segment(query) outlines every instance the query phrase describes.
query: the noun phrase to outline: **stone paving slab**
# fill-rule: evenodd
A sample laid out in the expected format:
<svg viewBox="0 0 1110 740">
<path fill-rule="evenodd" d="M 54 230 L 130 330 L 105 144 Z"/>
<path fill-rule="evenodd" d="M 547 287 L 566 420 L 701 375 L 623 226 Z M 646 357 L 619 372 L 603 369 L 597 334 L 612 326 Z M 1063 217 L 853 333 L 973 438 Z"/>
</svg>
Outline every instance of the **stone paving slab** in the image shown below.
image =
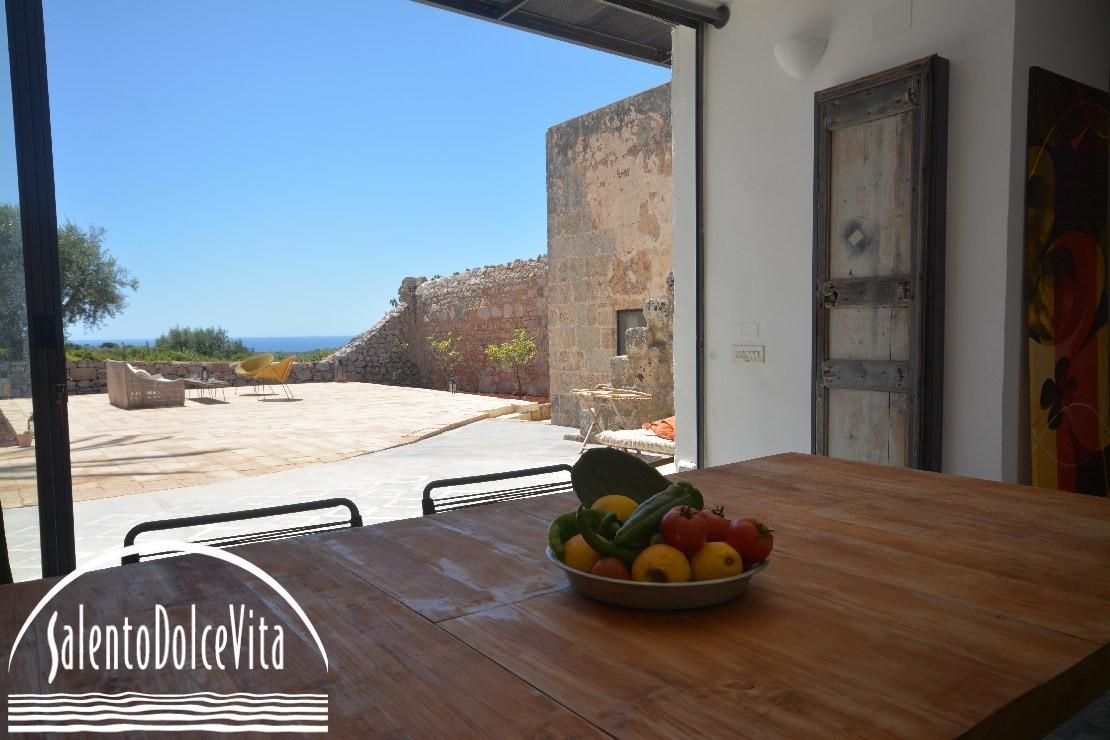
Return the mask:
<svg viewBox="0 0 1110 740">
<path fill-rule="evenodd" d="M 313 383 L 290 386 L 297 400 L 244 388 L 198 397 L 190 390 L 184 407 L 125 410 L 110 406 L 106 394 L 76 396 L 69 399 L 69 410 L 74 500 L 79 501 L 192 486 L 239 479 L 340 460 L 417 441 L 467 423 L 535 407 L 533 403 L 434 390 L 363 383 Z M 0 447 L 0 504 L 5 510 L 36 504 L 33 448 Z M 22 425 L 30 412 L 30 399 L 0 400 L 0 411 Z"/>
</svg>

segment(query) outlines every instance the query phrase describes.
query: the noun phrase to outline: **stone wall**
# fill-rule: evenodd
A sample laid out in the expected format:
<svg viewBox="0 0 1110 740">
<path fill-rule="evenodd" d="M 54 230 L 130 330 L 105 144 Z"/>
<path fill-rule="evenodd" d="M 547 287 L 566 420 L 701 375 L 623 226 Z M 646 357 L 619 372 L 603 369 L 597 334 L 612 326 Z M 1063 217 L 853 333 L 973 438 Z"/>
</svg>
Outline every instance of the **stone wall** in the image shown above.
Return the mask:
<svg viewBox="0 0 1110 740">
<path fill-rule="evenodd" d="M 454 275 L 423 282 L 415 291 L 415 331 L 412 341 L 412 358 L 419 368 L 423 382 L 431 388 L 447 388 L 447 374 L 431 350 L 427 337 L 445 338 L 450 331 L 460 338 L 458 348 L 462 354 L 453 371 L 460 390 L 509 393 L 515 391 L 515 379 L 512 372 L 501 368 L 484 355 L 485 346 L 510 340 L 516 328 L 525 328 L 537 344 L 536 358 L 520 375 L 524 395 L 547 396 L 549 389 L 546 286 L 547 280 L 547 259 L 542 256 L 533 260 L 517 260 L 507 264 L 473 269 Z"/>
<path fill-rule="evenodd" d="M 552 423 L 579 427 L 581 411 L 578 399 L 567 392 L 574 388 L 611 382 L 611 361 L 617 351 L 616 310 L 641 308 L 648 299 L 665 295 L 671 266 L 672 180 L 670 105 L 670 86 L 665 84 L 553 127 L 547 131 L 548 253 L 548 332 L 551 350 Z"/>
<path fill-rule="evenodd" d="M 402 281 L 396 306 L 374 326 L 322 361 L 294 362 L 289 383 L 347 381 L 447 388 L 446 376 L 430 351 L 428 336 L 444 337 L 450 331 L 460 338 L 462 356 L 454 371 L 460 391 L 514 393 L 515 377 L 484 356 L 484 347 L 511 339 L 514 329 L 525 328 L 537 343 L 537 356 L 522 374 L 522 389 L 527 396 L 548 395 L 547 306 L 546 296 L 547 262 L 543 256 L 533 260 L 517 260 L 511 263 L 468 270 L 452 276 L 432 280 L 410 277 Z M 131 362 L 132 366 L 169 378 L 200 377 L 202 368 L 207 366 L 210 377 L 238 385 L 245 384 L 226 362 Z M 107 392 L 106 364 L 102 361 L 73 361 L 66 363 L 70 394 Z M 0 378 L 11 377 L 12 395 L 30 396 L 29 375 L 18 375 L 17 370 L 26 373 L 26 363 L 0 363 Z"/>
<path fill-rule="evenodd" d="M 337 364 L 338 377 L 348 381 L 372 382 L 399 385 L 419 385 L 421 380 L 420 372 L 410 355 L 415 325 L 415 293 L 424 278 L 405 278 L 399 290 L 397 305 L 376 324 L 325 360 Z"/>
<path fill-rule="evenodd" d="M 458 338 L 461 355 L 453 371 L 460 391 L 514 393 L 516 380 L 511 372 L 500 368 L 484 355 L 485 346 L 510 340 L 515 329 L 524 327 L 538 344 L 536 358 L 522 374 L 522 389 L 527 396 L 548 395 L 547 307 L 546 298 L 547 260 L 542 256 L 533 260 L 518 260 L 505 264 L 478 268 L 431 280 L 421 277 L 407 277 L 402 281 L 397 304 L 381 321 L 327 359 L 341 364 L 341 373 L 347 380 L 423 386 L 446 390 L 448 376 L 430 348 L 429 337 L 445 338 L 450 331 Z"/>
<path fill-rule="evenodd" d="M 629 403 L 616 402 L 598 406 L 598 412 L 604 429 L 635 429 L 647 422 L 674 415 L 673 338 L 673 276 L 668 276 L 666 297 L 649 299 L 643 306 L 647 326 L 628 329 L 626 333 L 626 355 L 613 356 L 610 361 L 610 384 L 616 387 L 634 389 L 652 394 L 652 401 Z M 583 436 L 587 431 L 588 419 L 581 419 L 580 431 Z"/>
<path fill-rule="evenodd" d="M 0 361 L 0 398 L 22 398 L 31 396 L 31 384 L 29 364 L 25 359 L 18 361 Z"/>
<path fill-rule="evenodd" d="M 130 362 L 133 367 L 171 379 L 200 377 L 204 367 L 208 368 L 210 378 L 225 381 L 234 387 L 250 383 L 235 375 L 229 362 Z M 107 393 L 107 374 L 105 361 L 81 360 L 66 362 L 69 394 Z M 293 362 L 289 383 L 334 381 L 335 377 L 334 365 L 326 359 L 318 362 Z"/>
</svg>

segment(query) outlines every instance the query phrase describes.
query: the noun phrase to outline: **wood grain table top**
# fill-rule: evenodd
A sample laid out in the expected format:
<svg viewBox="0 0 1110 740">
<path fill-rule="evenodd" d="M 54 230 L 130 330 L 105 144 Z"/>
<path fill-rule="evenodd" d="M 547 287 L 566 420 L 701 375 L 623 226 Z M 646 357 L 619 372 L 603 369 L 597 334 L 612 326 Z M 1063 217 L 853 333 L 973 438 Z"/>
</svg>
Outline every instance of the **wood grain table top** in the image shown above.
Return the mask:
<svg viewBox="0 0 1110 740">
<path fill-rule="evenodd" d="M 1079 495 L 790 454 L 678 475 L 700 487 L 708 505 L 725 505 L 727 514 L 757 516 L 777 532 L 770 566 L 738 601 L 708 609 L 668 613 L 636 612 L 590 602 L 567 590 L 564 575 L 543 557 L 548 520 L 576 505 L 569 495 L 547 496 L 234 550 L 267 571 L 299 601 L 320 633 L 331 659 L 327 674 L 306 668 L 252 690 L 237 679 L 168 671 L 150 673 L 145 691 L 327 691 L 330 731 L 338 736 L 719 737 L 1039 737 L 1110 686 L 1110 502 Z M 142 616 L 154 603 L 217 604 L 231 600 L 273 609 L 266 587 L 242 571 L 191 555 L 84 575 L 69 588 L 97 614 Z M 45 638 L 37 622 L 16 652 L 6 691 L 47 691 Z M 0 586 L 0 644 L 6 657 L 19 627 L 50 581 Z M 67 691 L 121 690 L 117 676 L 88 671 Z M 294 644 L 286 652 L 312 666 L 312 650 L 287 614 Z"/>
</svg>

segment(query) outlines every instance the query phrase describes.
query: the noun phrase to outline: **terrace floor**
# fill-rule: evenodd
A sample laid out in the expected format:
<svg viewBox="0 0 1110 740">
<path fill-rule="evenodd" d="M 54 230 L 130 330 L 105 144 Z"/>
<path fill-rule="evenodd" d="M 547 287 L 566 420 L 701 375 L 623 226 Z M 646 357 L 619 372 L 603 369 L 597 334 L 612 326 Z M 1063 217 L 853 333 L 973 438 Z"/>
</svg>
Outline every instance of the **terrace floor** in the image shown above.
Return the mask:
<svg viewBox="0 0 1110 740">
<path fill-rule="evenodd" d="M 126 410 L 110 406 L 106 393 L 70 397 L 69 412 L 74 500 L 80 501 L 230 481 L 341 460 L 413 442 L 471 422 L 534 407 L 528 403 L 491 397 L 424 389 L 360 383 L 311 383 L 290 386 L 297 400 L 274 394 L 263 395 L 244 388 L 226 388 L 226 396 L 196 398 L 190 389 L 184 407 Z M 32 448 L 0 447 L 0 505 L 6 510 L 35 504 L 34 455 Z M 0 400 L 0 409 L 17 430 L 22 430 L 31 411 L 30 399 Z"/>
<path fill-rule="evenodd" d="M 121 546 L 127 530 L 140 522 L 340 497 L 355 501 L 366 525 L 420 516 L 422 488 L 431 480 L 563 463 L 574 464 L 581 444 L 563 439 L 569 429 L 544 422 L 530 422 L 496 418 L 465 426 L 419 442 L 337 462 L 204 485 L 130 495 L 125 498 L 86 500 L 74 504 L 75 541 L 78 565 L 111 548 Z M 11 564 L 16 581 L 41 577 L 37 507 L 30 506 L 4 511 Z M 335 512 L 313 512 L 277 518 L 173 531 L 171 538 L 201 539 L 226 534 L 316 523 L 337 519 Z M 666 466 L 660 472 L 671 473 L 674 466 Z"/>
</svg>

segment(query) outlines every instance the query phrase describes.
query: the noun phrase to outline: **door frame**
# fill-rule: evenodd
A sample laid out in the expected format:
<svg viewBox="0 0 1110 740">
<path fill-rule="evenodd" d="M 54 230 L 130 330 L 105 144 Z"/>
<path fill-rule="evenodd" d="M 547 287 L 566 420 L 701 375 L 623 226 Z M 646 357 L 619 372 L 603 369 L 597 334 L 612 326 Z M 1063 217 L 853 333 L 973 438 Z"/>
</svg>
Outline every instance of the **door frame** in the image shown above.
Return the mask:
<svg viewBox="0 0 1110 740">
<path fill-rule="evenodd" d="M 27 305 L 29 356 L 35 429 L 35 451 L 42 571 L 44 577 L 61 576 L 75 569 L 75 550 L 67 400 L 67 388 L 55 193 L 42 0 L 5 0 L 15 141 Z"/>
</svg>

